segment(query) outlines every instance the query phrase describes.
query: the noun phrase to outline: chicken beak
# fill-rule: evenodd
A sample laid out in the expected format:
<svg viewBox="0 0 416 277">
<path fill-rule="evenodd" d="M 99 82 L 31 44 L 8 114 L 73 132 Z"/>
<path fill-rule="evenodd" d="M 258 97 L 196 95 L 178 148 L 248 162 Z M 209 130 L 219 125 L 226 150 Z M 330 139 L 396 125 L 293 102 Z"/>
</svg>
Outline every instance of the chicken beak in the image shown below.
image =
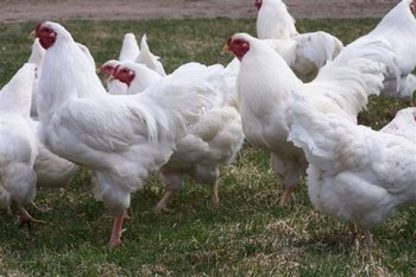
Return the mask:
<svg viewBox="0 0 416 277">
<path fill-rule="evenodd" d="M 100 74 L 101 72 L 101 67 L 97 67 L 96 70 L 96 74 Z"/>
<path fill-rule="evenodd" d="M 115 80 L 114 76 L 112 75 L 110 75 L 107 79 L 107 83 L 109 83 L 113 81 L 114 80 Z"/>
<path fill-rule="evenodd" d="M 231 52 L 227 43 L 223 46 L 223 48 L 221 52 L 223 54 L 231 54 Z"/>
<path fill-rule="evenodd" d="M 32 30 L 28 37 L 28 38 L 33 39 L 37 38 L 36 37 L 36 31 L 34 30 Z"/>
</svg>

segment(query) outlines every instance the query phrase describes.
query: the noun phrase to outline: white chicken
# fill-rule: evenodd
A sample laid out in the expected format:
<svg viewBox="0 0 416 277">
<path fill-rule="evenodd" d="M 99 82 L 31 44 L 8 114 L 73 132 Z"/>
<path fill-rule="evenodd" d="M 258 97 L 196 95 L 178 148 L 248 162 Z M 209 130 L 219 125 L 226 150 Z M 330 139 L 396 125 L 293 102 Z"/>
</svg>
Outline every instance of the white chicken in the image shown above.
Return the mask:
<svg viewBox="0 0 416 277">
<path fill-rule="evenodd" d="M 31 93 L 35 72 L 35 65 L 27 63 L 18 71 L 8 84 L 4 86 L 0 92 L 0 199 L 0 206 L 9 210 L 12 205 L 16 205 L 21 214 L 20 222 L 25 223 L 30 227 L 30 223 L 33 219 L 23 206 L 33 201 L 36 193 L 36 176 L 33 167 L 37 154 L 37 140 L 30 127 L 30 113 Z"/>
<path fill-rule="evenodd" d="M 201 184 L 211 185 L 212 204 L 217 205 L 219 201 L 218 192 L 218 179 L 220 171 L 219 166 L 232 162 L 243 144 L 244 137 L 241 122 L 241 118 L 236 108 L 226 104 L 228 90 L 224 66 L 217 65 L 207 67 L 197 63 L 188 63 L 179 68 L 166 78 L 187 79 L 201 79 L 210 81 L 220 95 L 213 95 L 213 107 L 207 111 L 198 121 L 188 126 L 188 133 L 178 141 L 176 150 L 165 165 L 160 170 L 162 179 L 166 185 L 164 195 L 154 209 L 157 214 L 167 210 L 167 204 L 177 190 L 181 188 L 185 177 L 189 176 Z M 162 79 L 157 73 L 143 65 L 130 63 L 122 63 L 113 73 L 115 78 L 129 86 L 130 93 L 140 93 L 148 86 Z"/>
<path fill-rule="evenodd" d="M 371 246 L 372 240 L 369 229 L 375 225 L 382 223 L 385 219 L 394 215 L 399 207 L 416 203 L 416 179 L 415 175 L 416 163 L 416 144 L 405 138 L 384 132 L 378 132 L 364 126 L 358 126 L 337 114 L 322 113 L 301 97 L 297 97 L 289 111 L 289 116 L 293 123 L 288 138 L 305 151 L 309 166 L 307 172 L 307 181 L 309 197 L 314 207 L 324 213 L 343 221 L 358 225 L 362 228 L 366 242 Z"/>
<path fill-rule="evenodd" d="M 416 37 L 416 20 L 413 14 L 416 10 L 416 1 L 412 0 L 402 0 L 383 18 L 373 31 L 355 42 L 357 47 L 372 41 L 382 41 L 392 47 L 396 54 L 396 66 L 399 71 L 389 68 L 389 76 L 386 77 L 381 95 L 391 96 L 412 101 L 413 97 L 413 93 L 416 89 L 416 76 L 410 73 L 416 68 L 416 42 L 414 38 Z"/>
<path fill-rule="evenodd" d="M 285 4 L 280 0 L 255 0 L 255 5 L 258 9 L 258 12 L 256 25 L 258 38 L 267 40 L 270 46 L 281 55 L 298 77 L 304 81 L 311 81 L 317 74 L 319 70 L 328 60 L 332 60 L 339 54 L 343 47 L 342 43 L 339 39 L 332 35 L 322 31 L 299 34 L 296 28 L 294 19 L 289 13 Z"/>
<path fill-rule="evenodd" d="M 303 152 L 287 140 L 290 122 L 287 117 L 288 102 L 295 91 L 299 91 L 320 110 L 326 112 L 332 112 L 342 115 L 352 122 L 356 122 L 357 114 L 366 106 L 368 95 L 379 93 L 386 69 L 386 64 L 391 65 L 394 61 L 394 54 L 388 46 L 382 43 L 370 43 L 357 49 L 353 45 L 345 48 L 337 58 L 323 67 L 314 81 L 305 84 L 299 79 L 295 75 L 281 57 L 263 41 L 243 33 L 232 35 L 227 42 L 228 47 L 241 62 L 237 85 L 243 128 L 247 140 L 253 145 L 266 148 L 271 151 L 271 162 L 274 172 L 280 177 L 284 191 L 280 204 L 285 205 L 293 188 L 305 173 L 307 165 Z M 384 59 L 384 64 L 378 61 Z"/>
<path fill-rule="evenodd" d="M 41 125 L 40 132 L 46 146 L 54 153 L 73 162 L 83 165 L 90 169 L 95 180 L 96 186 L 94 193 L 97 200 L 102 200 L 115 219 L 109 245 L 116 246 L 121 243 L 121 232 L 127 209 L 130 205 L 130 195 L 142 186 L 150 171 L 157 170 L 167 161 L 174 150 L 176 141 L 185 134 L 186 124 L 198 119 L 202 109 L 210 103 L 199 92 L 205 83 L 200 84 L 169 81 L 159 82 L 138 95 L 111 95 L 106 92 L 98 77 L 88 64 L 88 60 L 74 41 L 70 33 L 62 26 L 53 22 L 44 22 L 37 25 L 35 32 L 41 44 L 46 50 L 43 68 L 39 83 L 38 106 Z"/>
</svg>

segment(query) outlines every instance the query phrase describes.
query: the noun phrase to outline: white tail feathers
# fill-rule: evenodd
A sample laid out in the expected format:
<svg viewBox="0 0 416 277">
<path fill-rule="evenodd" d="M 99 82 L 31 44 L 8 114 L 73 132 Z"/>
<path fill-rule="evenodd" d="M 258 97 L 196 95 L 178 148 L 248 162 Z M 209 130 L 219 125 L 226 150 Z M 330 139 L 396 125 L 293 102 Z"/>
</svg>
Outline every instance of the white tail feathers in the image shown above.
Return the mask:
<svg viewBox="0 0 416 277">
<path fill-rule="evenodd" d="M 155 118 L 145 118 L 148 127 L 150 139 L 155 139 L 162 136 L 174 136 L 178 138 L 182 136 L 186 133 L 186 126 L 196 122 L 203 113 L 204 110 L 212 107 L 212 101 L 203 95 L 206 91 L 209 85 L 203 82 L 188 82 L 178 81 L 173 78 L 167 78 L 151 86 L 142 93 L 137 95 L 140 99 L 143 108 L 150 110 L 142 114 L 152 114 Z"/>
<path fill-rule="evenodd" d="M 145 64 L 146 66 L 155 71 L 160 75 L 162 76 L 166 76 L 166 73 L 162 64 L 159 60 L 160 58 L 156 56 L 151 52 L 147 43 L 147 38 L 146 34 L 144 34 L 141 40 L 140 48 L 141 48 L 140 54 L 138 56 L 136 60 L 137 63 Z"/>
<path fill-rule="evenodd" d="M 390 46 L 378 40 L 359 45 L 361 46 L 356 48 L 353 44 L 346 47 L 336 59 L 323 67 L 314 81 L 314 82 L 305 85 L 313 88 L 314 86 L 325 87 L 325 96 L 331 99 L 343 110 L 349 115 L 355 119 L 358 113 L 366 107 L 369 95 L 378 95 L 383 87 L 383 81 L 389 70 L 390 69 L 398 73 L 395 63 L 395 55 Z"/>
<path fill-rule="evenodd" d="M 338 115 L 322 113 L 300 96 L 294 96 L 289 109 L 289 119 L 291 125 L 288 137 L 288 141 L 293 142 L 295 146 L 297 146 L 303 149 L 309 162 L 327 169 L 332 167 L 333 165 L 337 144 L 340 140 L 340 135 L 346 134 L 338 129 L 343 127 L 342 122 L 353 124 Z"/>
<path fill-rule="evenodd" d="M 135 35 L 132 33 L 126 33 L 123 40 L 122 45 L 119 56 L 119 61 L 135 61 L 138 56 L 140 52 L 140 51 Z"/>
</svg>

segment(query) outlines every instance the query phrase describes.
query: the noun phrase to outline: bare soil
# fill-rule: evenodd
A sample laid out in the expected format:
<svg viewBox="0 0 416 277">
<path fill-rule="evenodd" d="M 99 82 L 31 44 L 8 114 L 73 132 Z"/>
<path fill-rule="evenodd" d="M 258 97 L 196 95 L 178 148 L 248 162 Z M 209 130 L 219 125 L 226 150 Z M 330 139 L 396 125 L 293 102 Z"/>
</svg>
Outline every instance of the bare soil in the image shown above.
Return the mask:
<svg viewBox="0 0 416 277">
<path fill-rule="evenodd" d="M 28 21 L 77 19 L 114 20 L 132 19 L 137 20 L 160 18 L 212 18 L 219 17 L 242 18 L 253 18 L 257 14 L 252 0 L 73 0 L 69 1 L 59 0 L 0 0 L 0 22 L 13 22 Z M 291 13 L 297 18 L 324 18 L 328 17 L 343 18 L 370 17 L 380 17 L 398 2 L 398 0 L 286 0 Z"/>
</svg>

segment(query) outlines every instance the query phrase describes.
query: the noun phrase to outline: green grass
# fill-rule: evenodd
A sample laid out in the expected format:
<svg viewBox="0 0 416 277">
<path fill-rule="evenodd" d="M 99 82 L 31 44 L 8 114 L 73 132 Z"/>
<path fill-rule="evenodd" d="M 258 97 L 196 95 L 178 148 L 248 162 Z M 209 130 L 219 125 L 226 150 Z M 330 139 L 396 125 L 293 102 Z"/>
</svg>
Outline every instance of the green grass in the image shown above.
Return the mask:
<svg viewBox="0 0 416 277">
<path fill-rule="evenodd" d="M 223 169 L 220 185 L 220 206 L 216 209 L 212 208 L 208 196 L 208 189 L 188 182 L 170 205 L 174 212 L 160 216 L 153 215 L 151 209 L 162 196 L 163 189 L 155 177 L 150 179 L 144 189 L 134 195 L 121 247 L 112 250 L 105 246 L 111 230 L 111 219 L 101 204 L 95 201 L 90 192 L 90 180 L 85 172 L 79 175 L 69 188 L 56 190 L 39 189 L 36 201 L 39 210 L 30 208 L 34 217 L 47 221 L 46 225 L 37 224 L 31 233 L 18 228 L 14 223 L 15 218 L 4 210 L 0 211 L 0 275 L 17 276 L 27 275 L 100 276 L 132 275 L 139 276 L 191 276 L 233 276 L 407 276 L 416 275 L 416 226 L 415 209 L 410 208 L 402 211 L 398 216 L 373 230 L 375 245 L 371 258 L 369 253 L 360 250 L 343 224 L 314 211 L 308 199 L 304 183 L 298 187 L 288 209 L 278 208 L 280 190 L 270 169 L 267 152 L 245 147 L 233 165 Z M 184 63 L 193 60 L 206 63 L 226 63 L 232 58 L 220 53 L 227 36 L 239 30 L 254 34 L 254 20 L 203 20 L 120 22 L 71 21 L 64 23 L 78 41 L 88 46 L 99 64 L 118 55 L 122 35 L 130 30 L 138 35 L 147 32 L 151 49 L 160 56 L 169 71 Z M 0 25 L 0 83 L 4 84 L 29 56 L 31 41 L 27 37 L 34 23 Z M 369 31 L 377 20 L 299 20 L 298 25 L 301 31 L 325 30 L 348 42 Z M 360 116 L 360 121 L 379 129 L 405 104 L 395 100 L 373 98 L 367 111 Z"/>
</svg>

